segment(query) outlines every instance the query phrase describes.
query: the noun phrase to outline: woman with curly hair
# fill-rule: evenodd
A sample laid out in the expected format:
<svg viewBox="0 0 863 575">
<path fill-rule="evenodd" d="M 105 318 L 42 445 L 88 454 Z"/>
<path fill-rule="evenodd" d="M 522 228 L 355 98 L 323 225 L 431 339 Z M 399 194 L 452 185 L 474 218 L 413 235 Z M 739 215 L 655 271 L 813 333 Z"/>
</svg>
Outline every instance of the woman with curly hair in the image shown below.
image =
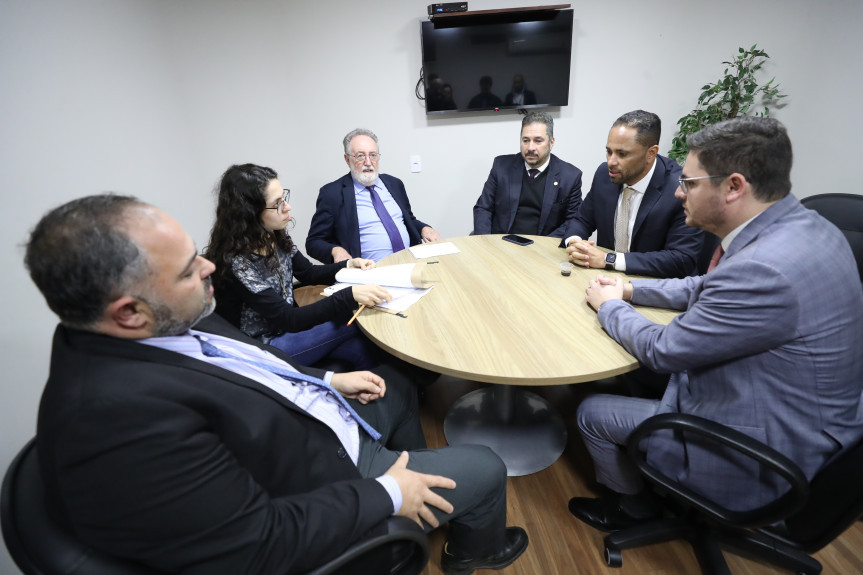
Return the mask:
<svg viewBox="0 0 863 575">
<path fill-rule="evenodd" d="M 356 369 L 367 369 L 377 364 L 374 347 L 354 325 L 345 325 L 357 303 L 371 306 L 391 299 L 389 292 L 378 285 L 355 285 L 309 305 L 298 307 L 294 299 L 293 284 L 294 277 L 307 284 L 333 284 L 337 271 L 345 267 L 368 269 L 376 266 L 372 260 L 356 258 L 328 265 L 313 265 L 299 250 L 285 229 L 291 220 L 288 189 L 283 189 L 275 170 L 253 164 L 233 165 L 223 175 L 219 185 L 216 218 L 204 256 L 216 265 L 213 282 L 217 304 L 216 312 L 250 336 L 283 350 L 302 364 L 311 365 L 324 358 L 347 361 Z"/>
</svg>

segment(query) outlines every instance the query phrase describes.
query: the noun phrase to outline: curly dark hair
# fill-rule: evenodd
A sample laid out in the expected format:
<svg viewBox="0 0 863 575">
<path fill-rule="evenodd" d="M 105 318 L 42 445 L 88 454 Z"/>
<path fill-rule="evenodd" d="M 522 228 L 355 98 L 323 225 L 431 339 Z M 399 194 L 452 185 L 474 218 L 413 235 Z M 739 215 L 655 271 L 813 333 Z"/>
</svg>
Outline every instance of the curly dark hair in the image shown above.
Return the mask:
<svg viewBox="0 0 863 575">
<path fill-rule="evenodd" d="M 215 264 L 216 269 L 212 277 L 215 289 L 222 287 L 232 274 L 232 260 L 239 255 L 248 257 L 257 256 L 263 258 L 267 266 L 275 270 L 279 265 L 275 246 L 290 254 L 294 245 L 287 231 L 271 233 L 261 224 L 261 215 L 265 207 L 265 190 L 270 181 L 278 177 L 278 173 L 270 168 L 251 164 L 242 164 L 229 167 L 221 178 L 218 188 L 218 199 L 215 222 L 211 230 L 209 242 L 202 255 Z"/>
</svg>

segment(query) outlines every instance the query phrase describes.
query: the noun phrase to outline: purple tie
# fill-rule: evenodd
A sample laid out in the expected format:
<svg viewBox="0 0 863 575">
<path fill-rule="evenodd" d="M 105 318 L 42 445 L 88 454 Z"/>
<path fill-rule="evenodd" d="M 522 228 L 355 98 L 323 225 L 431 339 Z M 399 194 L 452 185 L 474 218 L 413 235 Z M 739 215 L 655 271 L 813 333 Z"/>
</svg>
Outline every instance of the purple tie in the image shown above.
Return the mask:
<svg viewBox="0 0 863 575">
<path fill-rule="evenodd" d="M 529 169 L 528 172 L 529 174 L 529 178 L 532 180 L 536 178 L 540 170 L 536 169 Z"/>
<path fill-rule="evenodd" d="M 380 197 L 372 185 L 366 187 L 370 194 L 373 206 L 390 239 L 392 247 L 394 253 L 404 249 L 404 243 L 394 221 L 385 207 Z"/>
</svg>

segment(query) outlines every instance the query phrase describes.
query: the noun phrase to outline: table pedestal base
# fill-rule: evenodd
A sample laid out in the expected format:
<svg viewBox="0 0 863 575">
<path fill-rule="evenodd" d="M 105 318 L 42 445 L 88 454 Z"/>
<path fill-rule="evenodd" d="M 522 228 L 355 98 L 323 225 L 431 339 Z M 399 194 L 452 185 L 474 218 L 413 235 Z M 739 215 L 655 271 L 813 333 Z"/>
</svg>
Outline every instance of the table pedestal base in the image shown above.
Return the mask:
<svg viewBox="0 0 863 575">
<path fill-rule="evenodd" d="M 557 460 L 564 451 L 567 439 L 567 430 L 559 413 L 544 398 L 510 385 L 493 385 L 469 393 L 458 399 L 449 409 L 444 420 L 444 433 L 449 445 L 473 443 L 488 446 L 500 456 L 506 466 L 508 476 L 519 476 L 534 473 L 548 467 Z"/>
</svg>

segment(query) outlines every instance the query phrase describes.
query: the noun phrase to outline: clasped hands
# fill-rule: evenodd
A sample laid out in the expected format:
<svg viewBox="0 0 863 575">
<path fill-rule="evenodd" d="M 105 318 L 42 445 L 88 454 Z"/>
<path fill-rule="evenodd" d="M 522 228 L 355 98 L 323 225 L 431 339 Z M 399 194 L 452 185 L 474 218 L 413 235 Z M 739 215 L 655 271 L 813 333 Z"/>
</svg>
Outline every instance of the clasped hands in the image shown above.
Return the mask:
<svg viewBox="0 0 863 575">
<path fill-rule="evenodd" d="M 587 268 L 602 269 L 605 267 L 605 259 L 606 253 L 595 246 L 595 242 L 577 239 L 570 242 L 566 249 L 568 255 L 568 259 L 574 264 Z"/>
<path fill-rule="evenodd" d="M 632 284 L 623 280 L 620 276 L 609 277 L 600 274 L 595 278 L 590 280 L 586 292 L 586 301 L 594 310 L 598 311 L 601 305 L 605 302 L 614 299 L 630 300 L 632 295 Z"/>
</svg>

